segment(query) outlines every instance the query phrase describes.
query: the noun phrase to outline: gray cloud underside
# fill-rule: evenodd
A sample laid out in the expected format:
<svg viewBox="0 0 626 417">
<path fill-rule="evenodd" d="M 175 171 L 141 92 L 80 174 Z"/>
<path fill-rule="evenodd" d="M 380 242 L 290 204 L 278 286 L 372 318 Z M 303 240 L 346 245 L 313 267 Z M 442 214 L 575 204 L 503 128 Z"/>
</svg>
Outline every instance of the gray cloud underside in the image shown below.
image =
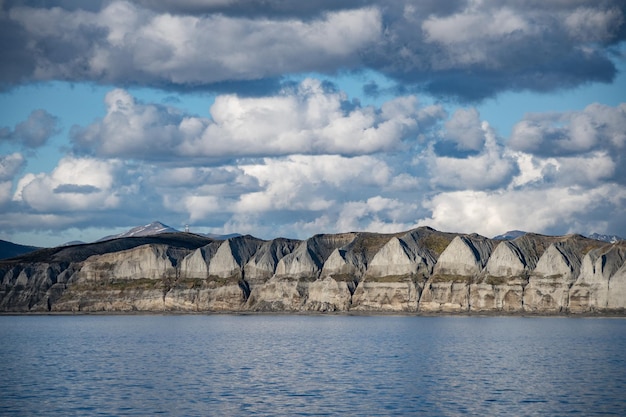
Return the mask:
<svg viewBox="0 0 626 417">
<path fill-rule="evenodd" d="M 406 91 L 425 90 L 436 95 L 476 101 L 508 90 L 550 91 L 592 82 L 610 82 L 617 71 L 611 57 L 615 47 L 626 38 L 626 5 L 621 0 L 520 2 L 514 1 L 430 1 L 416 2 L 355 0 L 346 2 L 319 1 L 305 2 L 264 1 L 208 1 L 158 2 L 146 0 L 135 4 L 116 1 L 81 7 L 82 2 L 60 1 L 57 8 L 41 7 L 40 2 L 6 1 L 0 19 L 0 45 L 6 58 L 0 68 L 0 82 L 6 88 L 20 83 L 43 80 L 89 81 L 122 85 L 143 85 L 184 90 L 199 88 L 264 94 L 281 87 L 281 77 L 287 74 L 372 69 L 392 78 Z"/>
<path fill-rule="evenodd" d="M 8 127 L 0 128 L 0 140 L 6 140 L 16 142 L 27 148 L 37 148 L 43 146 L 48 140 L 52 136 L 60 132 L 59 123 L 59 119 L 42 109 L 38 109 L 31 112 L 29 116 L 26 120 L 19 123 L 12 129 Z"/>
</svg>

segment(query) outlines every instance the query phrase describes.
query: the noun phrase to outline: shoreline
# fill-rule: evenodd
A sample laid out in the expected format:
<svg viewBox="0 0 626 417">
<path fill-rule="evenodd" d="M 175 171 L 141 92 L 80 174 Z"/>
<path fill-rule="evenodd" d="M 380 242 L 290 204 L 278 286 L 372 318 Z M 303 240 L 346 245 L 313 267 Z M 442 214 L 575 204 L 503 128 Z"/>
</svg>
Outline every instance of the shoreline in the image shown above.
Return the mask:
<svg viewBox="0 0 626 417">
<path fill-rule="evenodd" d="M 564 312 L 553 313 L 543 312 L 503 312 L 499 311 L 461 312 L 419 312 L 397 311 L 330 311 L 326 312 L 312 311 L 247 311 L 243 310 L 237 311 L 196 311 L 154 310 L 147 311 L 129 310 L 127 311 L 46 311 L 32 312 L 6 311 L 0 312 L 0 316 L 123 316 L 182 316 L 186 315 L 195 316 L 203 315 L 210 316 L 226 315 L 237 316 L 317 316 L 321 317 L 326 316 L 330 317 L 335 316 L 374 316 L 387 317 L 391 316 L 410 317 L 470 317 L 553 318 L 626 318 L 626 311 L 606 312 L 584 312 L 580 313 Z"/>
</svg>

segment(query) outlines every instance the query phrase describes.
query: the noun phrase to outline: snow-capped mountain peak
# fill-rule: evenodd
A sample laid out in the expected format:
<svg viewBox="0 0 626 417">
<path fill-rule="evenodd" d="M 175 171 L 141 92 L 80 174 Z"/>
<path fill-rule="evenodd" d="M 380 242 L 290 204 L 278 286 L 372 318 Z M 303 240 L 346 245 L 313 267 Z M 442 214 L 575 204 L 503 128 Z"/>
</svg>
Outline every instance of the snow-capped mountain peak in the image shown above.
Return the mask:
<svg viewBox="0 0 626 417">
<path fill-rule="evenodd" d="M 146 225 L 134 227 L 126 232 L 115 235 L 107 236 L 103 238 L 98 240 L 99 241 L 109 240 L 113 239 L 131 237 L 137 237 L 154 235 L 164 233 L 174 233 L 179 231 L 158 221 L 155 221 Z"/>
<path fill-rule="evenodd" d="M 615 243 L 619 241 L 624 239 L 618 236 L 614 235 L 609 235 L 603 234 L 593 233 L 589 235 L 586 237 L 593 239 L 602 241 L 610 243 Z"/>
</svg>

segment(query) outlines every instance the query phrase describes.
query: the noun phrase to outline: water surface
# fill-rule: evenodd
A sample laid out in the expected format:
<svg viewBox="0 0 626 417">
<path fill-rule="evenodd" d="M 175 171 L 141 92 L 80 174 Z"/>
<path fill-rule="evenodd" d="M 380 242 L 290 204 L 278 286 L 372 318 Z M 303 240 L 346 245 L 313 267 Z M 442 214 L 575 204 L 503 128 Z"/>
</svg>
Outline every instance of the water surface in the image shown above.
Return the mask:
<svg viewBox="0 0 626 417">
<path fill-rule="evenodd" d="M 349 415 L 353 416 L 538 415 L 626 415 L 626 319 L 585 318 L 460 317 L 232 315 L 181 315 L 87 316 L 0 316 L 0 415 L 33 415 L 62 416 L 75 415 L 298 416 Z"/>
</svg>

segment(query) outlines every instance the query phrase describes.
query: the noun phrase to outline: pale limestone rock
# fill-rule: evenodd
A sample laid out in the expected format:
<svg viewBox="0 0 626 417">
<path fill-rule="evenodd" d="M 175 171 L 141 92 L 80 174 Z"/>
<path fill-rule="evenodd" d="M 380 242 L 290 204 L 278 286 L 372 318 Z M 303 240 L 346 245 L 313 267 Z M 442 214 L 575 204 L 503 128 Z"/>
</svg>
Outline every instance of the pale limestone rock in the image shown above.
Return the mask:
<svg viewBox="0 0 626 417">
<path fill-rule="evenodd" d="M 551 313 L 563 311 L 567 308 L 568 304 L 569 289 L 574 279 L 574 268 L 572 264 L 561 249 L 562 247 L 558 244 L 551 244 L 541 257 L 538 262 L 536 267 L 529 278 L 529 282 L 525 289 L 524 296 L 524 310 L 534 312 L 551 312 Z"/>
<path fill-rule="evenodd" d="M 419 312 L 467 312 L 469 309 L 469 287 L 467 282 L 453 282 L 449 281 L 439 282 L 434 282 L 430 279 L 423 289 L 419 303 Z"/>
<path fill-rule="evenodd" d="M 181 263 L 180 270 L 181 276 L 187 278 L 204 278 L 208 277 L 208 261 L 205 248 L 198 248 L 192 253 L 183 259 Z"/>
<path fill-rule="evenodd" d="M 316 279 L 320 272 L 321 266 L 317 260 L 318 256 L 314 255 L 309 247 L 308 242 L 305 241 L 298 245 L 298 247 L 291 253 L 280 259 L 277 265 L 275 275 L 281 277 L 288 277 L 297 278 L 306 277 L 312 280 Z"/>
<path fill-rule="evenodd" d="M 443 252 L 438 259 L 433 271 L 433 275 L 472 276 L 476 276 L 481 272 L 491 253 L 493 243 L 486 239 L 471 238 L 467 236 L 456 236 Z"/>
<path fill-rule="evenodd" d="M 511 277 L 520 276 L 527 272 L 526 265 L 518 248 L 513 243 L 505 241 L 498 244 L 487 262 L 485 269 L 485 274 L 496 277 Z"/>
<path fill-rule="evenodd" d="M 309 283 L 308 288 L 307 297 L 302 309 L 308 311 L 347 311 L 350 307 L 352 295 L 348 284 L 344 281 L 338 281 L 328 276 L 325 278 Z"/>
<path fill-rule="evenodd" d="M 183 259 L 180 264 L 180 276 L 184 278 L 207 278 L 209 274 L 209 264 L 221 244 L 219 241 L 216 241 L 197 249 Z"/>
<path fill-rule="evenodd" d="M 75 294 L 68 298 L 64 295 L 59 301 L 53 305 L 52 311 L 96 312 L 107 311 L 125 312 L 138 311 L 164 311 L 163 293 L 161 289 L 150 289 L 132 288 L 124 291 L 105 289 L 96 292 L 86 291 Z"/>
<path fill-rule="evenodd" d="M 170 311 L 201 311 L 198 305 L 199 288 L 181 288 L 172 288 L 165 296 L 163 301 L 165 310 Z"/>
<path fill-rule="evenodd" d="M 526 281 L 520 278 L 497 284 L 491 284 L 484 282 L 471 284 L 469 298 L 469 310 L 479 312 L 519 312 L 523 311 L 523 300 L 524 288 Z"/>
<path fill-rule="evenodd" d="M 286 255 L 277 264 L 275 275 L 277 276 L 297 278 L 306 278 L 311 281 L 317 279 L 325 262 L 334 250 L 350 244 L 356 238 L 357 234 L 353 233 L 345 233 L 334 235 L 317 235 L 301 243 L 295 248 L 293 252 Z"/>
<path fill-rule="evenodd" d="M 399 277 L 416 274 L 421 265 L 426 266 L 423 259 L 410 252 L 405 243 L 396 237 L 392 237 L 376 254 L 367 267 L 366 276 L 376 277 L 395 276 Z"/>
<path fill-rule="evenodd" d="M 611 245 L 611 246 L 593 250 L 586 254 L 583 260 L 578 278 L 570 290 L 569 299 L 569 311 L 576 312 L 601 311 L 608 308 L 609 286 L 610 279 L 624 263 L 626 260 L 626 248 L 621 245 Z"/>
<path fill-rule="evenodd" d="M 84 246 L 56 253 L 49 263 L 0 263 L 0 311 L 243 311 L 350 311 L 493 312 L 534 312 L 542 314 L 565 312 L 623 312 L 626 308 L 626 244 L 607 245 L 578 236 L 553 237 L 528 234 L 513 241 L 497 243 L 476 235 L 453 236 L 424 227 L 401 234 L 348 233 L 336 235 L 317 235 L 304 242 L 282 239 L 266 242 L 247 236 L 225 241 L 214 241 L 198 249 L 187 240 L 180 247 L 162 243 L 139 244 L 125 241 L 107 243 L 107 248 Z"/>
<path fill-rule="evenodd" d="M 488 311 L 509 312 L 523 311 L 523 300 L 524 288 L 528 283 L 529 268 L 525 260 L 526 258 L 521 248 L 515 242 L 505 241 L 499 243 L 491 255 L 478 282 L 470 284 L 470 311 L 484 312 Z"/>
<path fill-rule="evenodd" d="M 440 255 L 433 269 L 433 273 L 426 283 L 419 304 L 420 311 L 429 312 L 464 312 L 469 310 L 470 302 L 470 286 L 477 278 L 490 257 L 494 244 L 486 238 L 476 235 L 455 237 Z M 474 299 L 474 305 L 488 305 L 491 297 L 495 298 L 495 295 L 487 295 L 487 300 Z M 484 291 L 475 293 L 476 298 L 483 295 Z"/>
<path fill-rule="evenodd" d="M 417 307 L 420 291 L 419 286 L 412 280 L 408 279 L 404 279 L 400 281 L 373 281 L 367 278 L 357 286 L 353 296 L 351 310 L 358 311 L 375 311 L 398 312 L 412 312 L 417 311 Z"/>
<path fill-rule="evenodd" d="M 362 274 L 363 264 L 359 265 L 354 257 L 348 257 L 345 250 L 335 249 L 324 263 L 321 273 L 322 278 L 335 276 L 343 278 L 342 281 L 350 280 L 358 282 Z"/>
<path fill-rule="evenodd" d="M 242 277 L 243 266 L 249 261 L 261 245 L 263 241 L 247 236 L 241 236 L 234 238 L 228 239 L 221 244 L 214 256 L 210 259 L 208 272 L 210 276 L 215 276 L 223 278 L 227 278 L 233 276 Z"/>
<path fill-rule="evenodd" d="M 296 246 L 300 242 L 293 240 L 280 238 L 265 242 L 254 255 L 246 264 L 244 268 L 244 275 L 246 280 L 252 288 L 265 282 L 273 276 L 276 271 L 277 265 L 280 260 L 289 253 L 293 252 Z"/>
<path fill-rule="evenodd" d="M 296 279 L 277 277 L 275 276 L 265 283 L 252 289 L 246 304 L 246 309 L 254 311 L 299 311 L 301 308 L 308 294 L 308 282 L 301 282 Z"/>
<path fill-rule="evenodd" d="M 176 271 L 171 258 L 167 252 L 168 247 L 164 245 L 151 245 L 149 244 L 122 251 L 109 253 L 101 255 L 95 255 L 90 257 L 84 262 L 82 268 L 75 274 L 77 282 L 86 281 L 95 281 L 117 279 L 131 280 L 136 279 L 161 279 L 165 277 L 176 277 Z"/>
<path fill-rule="evenodd" d="M 241 266 L 237 261 L 232 251 L 232 248 L 228 240 L 223 242 L 215 254 L 210 260 L 208 271 L 209 275 L 226 278 L 240 275 Z"/>
<path fill-rule="evenodd" d="M 244 293 L 239 285 L 235 283 L 231 283 L 225 285 L 217 286 L 213 288 L 209 285 L 209 288 L 200 289 L 197 300 L 197 308 L 201 311 L 239 311 L 243 309 L 246 301 Z"/>
<path fill-rule="evenodd" d="M 564 281 L 572 281 L 574 272 L 573 268 L 571 264 L 564 254 L 556 244 L 551 244 L 541 257 L 536 267 L 533 272 L 533 276 L 549 277 L 553 277 L 561 279 Z"/>
<path fill-rule="evenodd" d="M 607 307 L 612 310 L 619 310 L 623 311 L 626 307 L 626 263 L 624 263 L 622 267 L 613 275 L 609 278 L 609 286 Z"/>
</svg>

